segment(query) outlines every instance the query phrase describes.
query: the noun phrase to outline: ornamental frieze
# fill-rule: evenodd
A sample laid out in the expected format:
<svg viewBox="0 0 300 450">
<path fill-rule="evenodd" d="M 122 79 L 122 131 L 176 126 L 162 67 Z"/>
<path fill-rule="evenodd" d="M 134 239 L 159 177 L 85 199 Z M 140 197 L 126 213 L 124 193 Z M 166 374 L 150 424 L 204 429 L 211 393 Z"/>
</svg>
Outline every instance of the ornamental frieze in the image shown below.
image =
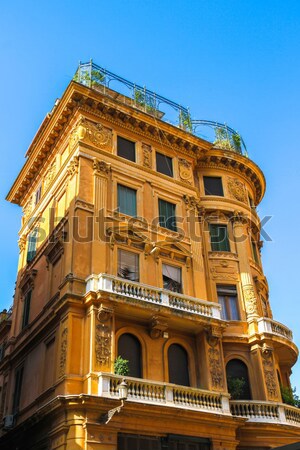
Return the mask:
<svg viewBox="0 0 300 450">
<path fill-rule="evenodd" d="M 276 374 L 274 366 L 273 355 L 273 349 L 264 347 L 262 349 L 262 359 L 264 374 L 265 382 L 267 390 L 269 400 L 279 400 L 278 390 L 277 385 Z"/>
<path fill-rule="evenodd" d="M 152 150 L 151 146 L 146 144 L 142 143 L 142 150 L 143 166 L 145 167 L 152 168 Z"/>
<path fill-rule="evenodd" d="M 246 196 L 246 192 L 244 183 L 243 183 L 237 179 L 236 178 L 228 177 L 227 185 L 228 189 L 228 191 L 231 197 L 241 202 L 246 202 L 247 200 Z"/>
<path fill-rule="evenodd" d="M 98 309 L 97 316 L 96 330 L 95 337 L 95 352 L 96 364 L 99 366 L 109 366 L 111 358 L 111 341 L 112 323 L 113 309 L 105 306 L 101 304 L 100 308 Z"/>
<path fill-rule="evenodd" d="M 51 183 L 56 173 L 56 163 L 54 162 L 51 166 L 46 173 L 45 177 L 44 178 L 44 190 L 46 190 Z"/>
<path fill-rule="evenodd" d="M 65 328 L 62 330 L 61 339 L 60 353 L 59 368 L 59 376 L 63 376 L 65 373 L 67 356 L 68 338 L 68 330 L 69 329 Z"/>
<path fill-rule="evenodd" d="M 210 376 L 211 376 L 212 388 L 216 390 L 222 390 L 224 387 L 224 379 L 222 362 L 220 350 L 220 340 L 219 333 L 215 333 L 207 332 L 207 341 L 209 346 L 208 351 L 208 361 Z"/>
<path fill-rule="evenodd" d="M 247 285 L 249 286 L 243 286 L 243 294 L 245 303 L 245 307 L 247 315 L 248 316 L 258 315 L 257 302 L 256 293 L 255 295 L 254 289 L 252 285 Z"/>
<path fill-rule="evenodd" d="M 83 118 L 79 122 L 72 132 L 70 137 L 69 146 L 71 150 L 79 141 L 83 141 L 91 144 L 99 148 L 108 150 L 112 150 L 112 131 L 99 123 L 95 123 Z"/>
</svg>

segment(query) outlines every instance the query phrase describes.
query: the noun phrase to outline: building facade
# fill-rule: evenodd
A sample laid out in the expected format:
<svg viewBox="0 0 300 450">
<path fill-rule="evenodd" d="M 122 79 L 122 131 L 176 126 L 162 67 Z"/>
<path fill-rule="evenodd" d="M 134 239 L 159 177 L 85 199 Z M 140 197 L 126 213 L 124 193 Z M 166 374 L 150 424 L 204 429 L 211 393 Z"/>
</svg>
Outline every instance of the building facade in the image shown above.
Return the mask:
<svg viewBox="0 0 300 450">
<path fill-rule="evenodd" d="M 267 282 L 260 260 L 260 221 L 255 209 L 265 193 L 264 173 L 248 158 L 242 138 L 229 127 L 204 121 L 191 121 L 188 110 L 93 64 L 82 64 L 61 98 L 44 120 L 27 152 L 25 164 L 6 198 L 24 208 L 19 240 L 20 254 L 13 309 L 1 315 L 0 412 L 3 420 L 0 441 L 2 450 L 160 450 L 226 450 L 267 449 L 300 441 L 300 410 L 283 402 L 282 391 L 290 389 L 289 376 L 299 354 L 290 330 L 272 318 Z M 201 127 L 214 131 L 213 139 L 203 139 L 199 134 Z M 127 387 L 126 399 L 120 403 L 119 390 L 123 379 Z M 170 124 L 166 110 L 177 117 L 177 124 Z"/>
</svg>

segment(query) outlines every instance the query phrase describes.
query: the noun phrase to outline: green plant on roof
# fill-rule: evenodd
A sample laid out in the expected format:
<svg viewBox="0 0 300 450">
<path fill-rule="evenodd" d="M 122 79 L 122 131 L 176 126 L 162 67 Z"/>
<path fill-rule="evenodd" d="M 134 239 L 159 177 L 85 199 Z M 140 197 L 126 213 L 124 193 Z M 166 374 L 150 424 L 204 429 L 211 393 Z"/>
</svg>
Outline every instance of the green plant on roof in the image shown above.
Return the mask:
<svg viewBox="0 0 300 450">
<path fill-rule="evenodd" d="M 180 127 L 187 131 L 193 132 L 192 131 L 192 124 L 191 117 L 189 113 L 189 112 L 184 111 L 181 109 L 180 108 L 179 117 L 179 121 Z"/>
</svg>

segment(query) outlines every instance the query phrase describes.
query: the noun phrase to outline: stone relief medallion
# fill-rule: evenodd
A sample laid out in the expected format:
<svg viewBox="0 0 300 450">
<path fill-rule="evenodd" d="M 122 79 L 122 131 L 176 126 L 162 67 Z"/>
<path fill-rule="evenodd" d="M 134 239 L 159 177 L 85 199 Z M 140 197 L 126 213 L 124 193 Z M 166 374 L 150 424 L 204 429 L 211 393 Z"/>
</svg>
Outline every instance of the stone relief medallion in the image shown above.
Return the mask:
<svg viewBox="0 0 300 450">
<path fill-rule="evenodd" d="M 69 143 L 70 149 L 79 141 L 85 141 L 93 144 L 97 147 L 101 148 L 110 149 L 112 148 L 112 134 L 111 130 L 106 128 L 101 124 L 92 122 L 88 120 L 82 118 L 72 132 Z"/>
<path fill-rule="evenodd" d="M 193 176 L 192 167 L 190 163 L 184 159 L 179 158 L 179 176 L 181 180 L 190 184 L 194 183 L 193 182 Z"/>
<path fill-rule="evenodd" d="M 228 178 L 228 182 L 227 184 L 229 193 L 230 193 L 232 197 L 239 201 L 244 202 L 246 202 L 246 195 L 245 188 L 244 184 L 237 179 L 235 178 Z"/>
</svg>

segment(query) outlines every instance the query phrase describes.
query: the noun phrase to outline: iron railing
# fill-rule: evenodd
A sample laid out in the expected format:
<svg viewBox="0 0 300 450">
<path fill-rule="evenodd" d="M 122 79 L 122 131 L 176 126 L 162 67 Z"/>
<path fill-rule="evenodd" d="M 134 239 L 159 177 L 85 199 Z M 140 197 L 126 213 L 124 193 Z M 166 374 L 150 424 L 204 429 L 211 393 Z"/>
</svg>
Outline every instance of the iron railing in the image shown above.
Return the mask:
<svg viewBox="0 0 300 450">
<path fill-rule="evenodd" d="M 120 76 L 104 68 L 97 65 L 92 61 L 85 63 L 80 63 L 74 76 L 73 80 L 91 88 L 101 91 L 106 95 L 139 109 L 155 117 L 180 128 L 203 139 L 213 143 L 216 148 L 233 151 L 248 157 L 245 143 L 239 133 L 227 125 L 218 122 L 205 120 L 195 120 L 191 118 L 189 108 L 183 106 L 151 91 Z"/>
</svg>

